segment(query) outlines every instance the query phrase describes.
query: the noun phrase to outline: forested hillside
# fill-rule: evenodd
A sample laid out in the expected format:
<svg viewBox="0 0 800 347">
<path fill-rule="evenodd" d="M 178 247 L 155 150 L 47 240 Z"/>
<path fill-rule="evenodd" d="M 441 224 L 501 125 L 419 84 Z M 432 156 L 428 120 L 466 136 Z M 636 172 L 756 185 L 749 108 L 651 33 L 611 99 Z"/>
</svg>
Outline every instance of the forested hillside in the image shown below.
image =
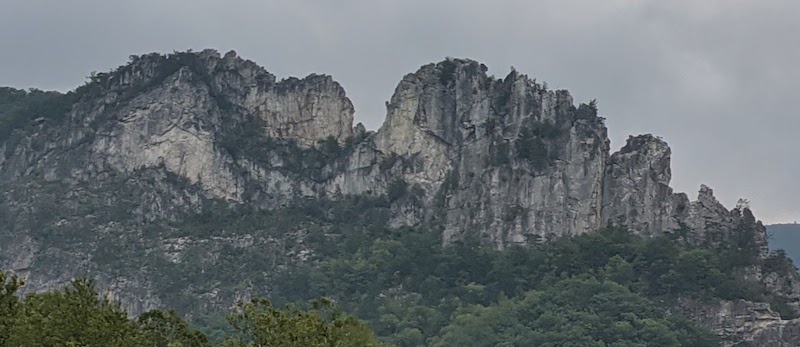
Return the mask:
<svg viewBox="0 0 800 347">
<path fill-rule="evenodd" d="M 553 240 L 532 248 L 513 247 L 498 252 L 478 239 L 467 239 L 442 249 L 436 233 L 425 229 L 402 228 L 372 235 L 346 234 L 314 266 L 285 268 L 275 279 L 275 290 L 267 296 L 279 307 L 291 303 L 305 308 L 318 297 L 327 297 L 366 322 L 384 342 L 400 346 L 613 346 L 715 346 L 721 343 L 715 335 L 695 325 L 670 309 L 680 300 L 711 302 L 718 299 L 769 301 L 789 319 L 794 314 L 779 297 L 772 296 L 759 282 L 746 282 L 738 276 L 739 269 L 755 261 L 752 244 L 731 242 L 708 248 L 690 246 L 680 236 L 670 234 L 654 239 L 644 239 L 620 228 L 609 228 L 597 233 Z M 44 332 L 58 341 L 83 341 L 88 346 L 103 346 L 116 337 L 120 346 L 166 346 L 172 339 L 186 346 L 202 346 L 227 341 L 225 346 L 235 346 L 233 340 L 258 338 L 259 331 L 278 342 L 283 334 L 257 324 L 281 327 L 292 339 L 307 332 L 306 324 L 324 330 L 315 319 L 328 316 L 309 315 L 290 309 L 270 319 L 286 321 L 259 320 L 276 312 L 268 302 L 257 299 L 225 319 L 226 312 L 213 311 L 189 315 L 194 328 L 189 328 L 180 316 L 168 311 L 147 312 L 134 321 L 127 321 L 126 314 L 95 295 L 89 283 L 80 280 L 64 291 L 30 296 L 18 304 L 13 294 L 19 282 L 14 278 L 5 278 L 4 301 L 11 310 L 2 314 L 8 341 L 33 341 Z M 232 263 L 230 267 L 206 267 L 204 277 L 194 279 L 178 278 L 174 280 L 196 283 L 221 278 L 226 272 L 247 269 L 252 263 Z M 354 321 L 342 316 L 341 320 L 362 333 L 366 342 L 371 334 Z M 86 330 L 74 325 L 75 319 L 86 319 L 99 325 Z M 776 258 L 771 266 L 787 266 Z M 342 346 L 361 346 L 366 344 L 348 342 Z M 160 342 L 139 342 L 158 337 Z M 83 302 L 90 303 L 91 309 L 79 305 Z"/>
<path fill-rule="evenodd" d="M 748 235 L 710 247 L 693 247 L 679 235 L 671 234 L 648 240 L 619 228 L 609 228 L 597 233 L 570 238 L 558 238 L 535 247 L 511 247 L 502 251 L 496 250 L 480 239 L 467 239 L 442 248 L 436 230 L 403 228 L 378 230 L 366 233 L 341 234 L 337 242 L 329 244 L 316 266 L 288 267 L 276 280 L 272 297 L 279 302 L 300 302 L 324 295 L 332 298 L 348 311 L 367 321 L 384 341 L 402 346 L 450 346 L 541 345 L 610 346 L 616 343 L 671 346 L 716 345 L 717 338 L 671 311 L 681 301 L 714 302 L 718 300 L 738 300 L 767 301 L 788 320 L 796 316 L 783 297 L 772 295 L 760 282 L 742 280 L 740 273 L 745 267 L 754 264 L 788 270 L 789 263 L 784 258 L 770 258 L 762 265 L 757 259 L 757 251 Z"/>
</svg>

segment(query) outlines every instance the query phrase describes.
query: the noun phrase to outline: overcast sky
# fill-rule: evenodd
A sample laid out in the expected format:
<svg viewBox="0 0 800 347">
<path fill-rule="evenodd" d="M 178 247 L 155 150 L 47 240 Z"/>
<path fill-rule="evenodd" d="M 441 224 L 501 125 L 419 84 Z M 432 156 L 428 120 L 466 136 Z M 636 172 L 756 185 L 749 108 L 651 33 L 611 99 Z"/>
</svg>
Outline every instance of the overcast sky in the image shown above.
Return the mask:
<svg viewBox="0 0 800 347">
<path fill-rule="evenodd" d="M 356 120 L 375 130 L 385 118 L 385 104 L 402 75 L 449 56 L 471 58 L 485 63 L 496 76 L 505 76 L 512 67 L 555 88 L 569 89 L 578 102 L 597 98 L 602 116 L 606 117 L 614 151 L 620 148 L 629 134 L 652 133 L 663 137 L 673 148 L 673 187 L 694 197 L 701 182 L 714 188 L 718 198 L 730 208 L 740 196 L 749 199 L 758 218 L 770 223 L 800 221 L 800 105 L 800 1 L 738 0 L 641 1 L 637 0 L 588 1 L 352 0 L 322 1 L 212 0 L 0 0 L 0 85 L 68 90 L 82 84 L 91 71 L 107 71 L 126 62 L 130 54 L 192 49 L 215 48 L 223 52 L 233 49 L 280 77 L 303 76 L 313 72 L 333 75 L 345 88 L 356 107 Z"/>
</svg>

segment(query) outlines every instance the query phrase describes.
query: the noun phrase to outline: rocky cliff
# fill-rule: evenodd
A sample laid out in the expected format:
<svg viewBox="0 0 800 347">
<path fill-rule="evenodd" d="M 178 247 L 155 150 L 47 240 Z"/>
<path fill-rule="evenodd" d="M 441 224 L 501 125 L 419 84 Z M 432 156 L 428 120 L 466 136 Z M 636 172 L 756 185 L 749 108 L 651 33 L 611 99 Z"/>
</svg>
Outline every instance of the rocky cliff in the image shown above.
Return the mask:
<svg viewBox="0 0 800 347">
<path fill-rule="evenodd" d="M 387 118 L 375 133 L 353 124 L 353 107 L 341 86 L 329 76 L 315 75 L 281 80 L 231 51 L 223 56 L 208 49 L 199 53 L 151 54 L 132 57 L 130 64 L 92 77 L 92 81 L 70 94 L 74 101 L 64 118 L 33 118 L 0 143 L 0 190 L 4 201 L 0 207 L 0 266 L 28 277 L 30 291 L 62 286 L 74 275 L 91 274 L 133 313 L 161 305 L 165 290 L 156 274 L 189 262 L 219 262 L 230 248 L 244 254 L 258 248 L 260 261 L 271 264 L 264 273 L 286 261 L 303 261 L 312 251 L 306 244 L 310 228 L 326 228 L 300 224 L 288 229 L 265 224 L 246 233 L 231 233 L 229 226 L 205 227 L 206 234 L 189 233 L 185 222 L 202 216 L 240 210 L 269 211 L 299 205 L 308 200 L 342 201 L 348 197 L 387 198 L 388 223 L 393 226 L 426 224 L 439 226 L 443 244 L 477 233 L 499 247 L 591 232 L 609 224 L 623 225 L 646 236 L 677 232 L 691 242 L 713 242 L 743 236 L 758 247 L 761 260 L 767 256 L 765 229 L 746 208 L 725 209 L 714 197 L 711 189 L 703 185 L 695 202 L 670 188 L 670 149 L 662 139 L 651 135 L 631 137 L 620 151 L 611 154 L 605 126 L 594 103 L 575 105 L 568 91 L 553 91 L 515 70 L 502 79 L 487 75 L 485 66 L 472 60 L 448 59 L 404 76 L 387 105 Z M 733 327 L 737 338 L 777 346 L 796 334 L 797 321 L 783 321 L 761 304 L 724 303 L 694 315 L 724 335 Z M 232 300 L 249 296 L 259 285 L 233 278 L 239 289 L 219 283 L 187 290 L 208 298 L 212 305 L 229 305 Z M 764 280 L 796 302 L 799 290 L 760 267 L 752 266 L 743 276 Z M 744 317 L 749 313 L 763 317 L 745 322 L 718 317 Z M 137 259 L 148 259 L 144 268 Z"/>
</svg>

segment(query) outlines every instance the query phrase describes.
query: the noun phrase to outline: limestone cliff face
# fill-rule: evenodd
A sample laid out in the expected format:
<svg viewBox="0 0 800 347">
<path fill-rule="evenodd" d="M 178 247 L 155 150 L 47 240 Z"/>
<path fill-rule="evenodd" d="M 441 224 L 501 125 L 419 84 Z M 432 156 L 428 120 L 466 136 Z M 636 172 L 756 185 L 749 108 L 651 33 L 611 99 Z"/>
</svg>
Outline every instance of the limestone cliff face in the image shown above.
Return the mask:
<svg viewBox="0 0 800 347">
<path fill-rule="evenodd" d="M 342 87 L 328 76 L 312 75 L 303 79 L 292 78 L 276 82 L 274 76 L 252 62 L 241 59 L 231 52 L 222 57 L 214 51 L 208 50 L 201 53 L 179 53 L 168 57 L 152 54 L 137 57 L 129 64 L 111 73 L 98 75 L 92 83 L 84 87 L 82 100 L 73 107 L 68 121 L 57 129 L 44 125 L 31 141 L 43 143 L 51 152 L 37 151 L 18 146 L 15 155 L 4 162 L 1 170 L 17 177 L 36 167 L 43 169 L 48 180 L 63 180 L 66 175 L 80 180 L 108 170 L 128 173 L 143 168 L 163 167 L 168 171 L 203 187 L 206 197 L 242 203 L 246 181 L 271 176 L 271 180 L 294 184 L 296 180 L 286 178 L 280 173 L 255 170 L 248 175 L 241 175 L 242 166 L 252 166 L 252 156 L 234 156 L 230 147 L 252 145 L 247 142 L 229 144 L 241 138 L 269 139 L 290 141 L 302 148 L 313 147 L 330 138 L 340 145 L 353 136 L 353 108 Z M 280 158 L 273 158 L 267 169 L 284 166 Z M 260 153 L 268 157 L 271 148 L 246 148 Z M 265 187 L 270 193 L 281 195 L 287 190 Z M 305 194 L 315 188 L 300 183 Z M 64 148 L 80 148 L 65 155 Z"/>
<path fill-rule="evenodd" d="M 256 232 L 246 235 L 205 237 L 169 235 L 175 224 L 212 211 L 244 209 L 267 211 L 301 203 L 307 199 L 337 200 L 347 196 L 387 197 L 391 225 L 435 224 L 441 227 L 444 244 L 470 233 L 482 234 L 498 247 L 594 231 L 608 224 L 620 224 L 646 236 L 675 231 L 696 242 L 727 239 L 749 229 L 766 257 L 765 229 L 746 208 L 725 209 L 714 197 L 711 189 L 703 185 L 695 202 L 670 188 L 670 149 L 662 139 L 651 135 L 632 136 L 621 150 L 611 154 L 605 126 L 593 103 L 576 105 L 567 91 L 552 91 L 514 70 L 502 79 L 487 75 L 485 66 L 472 60 L 448 59 L 404 76 L 387 105 L 387 120 L 375 133 L 353 124 L 353 107 L 342 87 L 329 76 L 318 75 L 280 80 L 254 63 L 229 52 L 223 56 L 211 49 L 199 53 L 151 54 L 138 57 L 113 72 L 95 76 L 92 82 L 77 90 L 78 99 L 64 119 L 39 121 L 24 134 L 0 144 L 0 170 L 0 218 L 9 221 L 0 227 L 0 266 L 27 276 L 30 291 L 62 286 L 75 274 L 91 274 L 132 313 L 167 304 L 160 300 L 157 280 L 125 267 L 110 272 L 101 266 L 103 259 L 133 259 L 129 267 L 138 270 L 137 257 L 151 256 L 168 265 L 179 265 L 194 252 L 205 252 L 213 262 L 220 249 L 258 247 L 274 269 L 280 257 L 303 260 L 308 255 L 303 243 L 304 225 L 280 235 Z M 725 334 L 738 334 L 777 347 L 797 330 L 795 321 L 782 321 L 767 309 L 726 303 L 693 313 L 699 321 Z M 800 300 L 800 282 L 754 268 L 746 274 L 791 298 Z M 214 290 L 203 294 L 211 304 L 223 306 L 250 294 L 251 284 L 239 284 L 242 289 L 223 295 Z M 724 318 L 741 311 L 757 315 L 757 325 Z M 163 234 L 153 234 L 154 224 Z"/>
<path fill-rule="evenodd" d="M 100 269 L 101 255 L 109 245 L 128 242 L 131 248 L 149 252 L 170 241 L 143 232 L 144 222 L 185 220 L 186 216 L 203 212 L 216 202 L 267 209 L 285 206 L 297 199 L 369 190 L 372 185 L 380 185 L 379 173 L 368 168 L 378 160 L 369 146 L 354 143 L 330 156 L 318 149 L 322 142 L 339 149 L 356 138 L 352 123 L 353 107 L 340 85 L 327 76 L 314 75 L 301 79 L 277 80 L 262 68 L 229 52 L 223 57 L 210 49 L 201 53 L 151 54 L 132 58 L 132 62 L 110 73 L 97 74 L 91 83 L 78 89 L 78 99 L 63 120 L 43 120 L 18 140 L 3 142 L 0 166 L 1 190 L 4 200 L 0 215 L 5 222 L 0 231 L 0 266 L 28 277 L 26 290 L 35 291 L 62 286 L 76 275 L 88 274 L 99 279 L 100 288 L 110 290 L 130 312 L 138 312 L 162 305 L 148 278 L 127 274 L 121 277 L 105 273 Z M 348 173 L 352 165 L 355 171 L 367 165 L 366 172 Z"/>
<path fill-rule="evenodd" d="M 679 228 L 680 217 L 687 207 L 683 200 L 687 200 L 685 195 L 674 195 L 669 185 L 671 178 L 670 158 L 671 150 L 664 141 L 651 135 L 644 135 L 629 138 L 625 146 L 610 157 L 606 167 L 604 179 L 603 214 L 604 220 L 614 224 L 623 224 L 642 233 L 651 235 Z"/>
<path fill-rule="evenodd" d="M 292 139 L 304 146 L 312 146 L 330 137 L 341 143 L 353 135 L 353 115 L 354 111 L 351 101 L 346 97 L 344 89 L 328 75 L 311 75 L 303 79 L 291 78 L 276 82 L 276 78 L 254 63 L 237 57 L 235 52 L 229 52 L 221 59 L 216 52 L 208 50 L 200 54 L 201 59 L 211 77 L 210 85 L 225 101 L 231 103 L 245 113 L 255 115 L 265 122 L 268 136 L 273 138 Z"/>
<path fill-rule="evenodd" d="M 200 184 L 210 196 L 240 202 L 243 188 L 231 172 L 232 159 L 214 147 L 215 125 L 221 123 L 223 116 L 215 103 L 209 86 L 194 82 L 198 77 L 188 68 L 183 67 L 160 83 L 158 87 L 136 96 L 114 112 L 112 121 L 102 123 L 98 128 L 91 149 L 91 163 L 101 163 L 120 172 L 131 172 L 140 168 L 163 166 L 168 171 L 184 177 L 192 184 Z"/>
<path fill-rule="evenodd" d="M 700 186 L 696 201 L 690 201 L 685 193 L 674 193 L 668 184 L 671 178 L 670 159 L 671 151 L 663 140 L 648 134 L 629 138 L 625 146 L 609 158 L 604 178 L 603 211 L 603 219 L 608 223 L 622 225 L 645 235 L 657 235 L 664 232 L 681 232 L 694 241 L 699 242 L 705 240 L 718 241 L 744 229 L 754 229 L 755 242 L 761 249 L 762 256 L 766 255 L 766 228 L 756 220 L 751 211 L 743 206 L 728 210 L 714 197 L 712 189 L 705 185 Z"/>
<path fill-rule="evenodd" d="M 65 171 L 78 182 L 108 172 L 129 173 L 146 168 L 161 168 L 201 188 L 202 197 L 271 208 L 284 206 L 294 198 L 383 193 L 392 181 L 402 180 L 422 196 L 419 206 L 398 206 L 397 224 L 414 224 L 436 217 L 444 221 L 443 241 L 448 242 L 465 232 L 481 232 L 500 246 L 560 235 L 573 235 L 593 231 L 609 223 L 625 225 L 638 232 L 649 235 L 685 227 L 699 235 L 709 229 L 729 230 L 737 224 L 735 217 L 712 197 L 710 189 L 704 187 L 696 203 L 670 189 L 669 147 L 660 139 L 647 135 L 631 138 L 622 150 L 610 156 L 606 127 L 590 105 L 575 106 L 568 91 L 549 91 L 516 70 L 501 80 L 487 75 L 485 66 L 473 61 L 452 59 L 426 66 L 404 77 L 390 100 L 385 124 L 375 133 L 356 136 L 352 124 L 353 107 L 341 87 L 328 76 L 313 75 L 306 78 L 279 81 L 262 68 L 229 52 L 223 57 L 212 50 L 166 58 L 159 55 L 144 55 L 115 73 L 99 76 L 95 93 L 84 98 L 72 111 L 69 136 L 45 144 L 55 151 L 19 153 L 3 165 L 6 171 L 16 168 L 15 175 L 38 165 L 49 180 L 63 180 Z M 274 141 L 285 141 L 303 148 L 314 148 L 331 139 L 340 146 L 349 141 L 348 152 L 335 158 L 311 158 L 315 163 L 294 162 L 305 154 L 275 148 Z M 59 148 L 75 147 L 69 154 L 58 155 Z"/>
<path fill-rule="evenodd" d="M 660 138 L 650 135 L 631 137 L 620 151 L 610 154 L 607 130 L 591 105 L 575 106 L 567 91 L 549 91 L 526 76 L 513 71 L 502 80 L 487 76 L 482 65 L 474 61 L 451 59 L 440 63 L 427 65 L 403 78 L 387 106 L 387 118 L 373 138 L 377 150 L 384 155 L 397 155 L 411 162 L 402 169 L 402 179 L 424 189 L 427 205 L 438 206 L 445 222 L 444 241 L 448 242 L 465 232 L 482 232 L 499 246 L 555 236 L 574 235 L 592 231 L 608 224 L 623 225 L 639 233 L 654 236 L 664 232 L 683 230 L 699 240 L 712 233 L 719 238 L 740 227 L 752 226 L 758 229 L 758 244 L 765 245 L 765 229 L 752 218 L 742 218 L 743 211 L 728 210 L 715 199 L 710 188 L 702 186 L 696 201 L 690 201 L 686 194 L 673 192 L 669 185 L 671 178 L 669 146 Z"/>
<path fill-rule="evenodd" d="M 407 181 L 425 188 L 429 203 L 442 205 L 446 227 L 443 237 L 446 243 L 464 232 L 483 232 L 499 246 L 511 243 L 526 243 L 530 237 L 543 237 L 553 234 L 572 235 L 595 230 L 601 226 L 601 196 L 603 171 L 608 154 L 608 141 L 602 120 L 594 114 L 580 115 L 567 91 L 548 91 L 531 79 L 514 71 L 502 80 L 487 76 L 485 67 L 476 62 L 467 60 L 448 60 L 438 64 L 426 65 L 415 73 L 404 77 L 388 105 L 387 119 L 374 138 L 380 152 L 411 158 L 413 164 L 403 175 Z"/>
</svg>

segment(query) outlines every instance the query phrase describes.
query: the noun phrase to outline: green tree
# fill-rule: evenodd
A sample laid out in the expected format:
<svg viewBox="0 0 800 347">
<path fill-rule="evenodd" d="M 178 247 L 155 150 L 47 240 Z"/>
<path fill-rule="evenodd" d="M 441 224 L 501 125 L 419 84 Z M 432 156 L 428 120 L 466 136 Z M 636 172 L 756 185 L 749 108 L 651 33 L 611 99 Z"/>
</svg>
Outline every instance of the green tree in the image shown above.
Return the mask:
<svg viewBox="0 0 800 347">
<path fill-rule="evenodd" d="M 238 331 L 239 336 L 228 339 L 224 345 L 230 347 L 318 347 L 381 346 L 374 334 L 369 327 L 351 316 L 345 314 L 329 300 L 325 299 L 313 301 L 311 311 L 304 311 L 290 305 L 283 309 L 276 308 L 267 299 L 255 299 L 250 302 L 240 304 L 237 311 L 229 316 L 229 322 Z"/>
<path fill-rule="evenodd" d="M 137 320 L 142 334 L 142 346 L 149 347 L 210 347 L 211 345 L 207 337 L 198 331 L 191 328 L 185 320 L 176 312 L 172 310 L 167 311 L 161 310 L 151 310 L 139 316 Z"/>
<path fill-rule="evenodd" d="M 20 312 L 21 305 L 17 297 L 17 292 L 24 282 L 15 275 L 9 276 L 0 270 L 0 346 L 6 346 L 12 328 Z"/>
<path fill-rule="evenodd" d="M 490 306 L 472 306 L 459 313 L 453 322 L 442 330 L 442 335 L 433 339 L 432 346 L 599 346 L 718 346 L 716 336 L 697 328 L 692 328 L 685 320 L 671 315 L 650 301 L 613 282 L 607 281 L 568 279 L 559 282 L 541 291 L 530 291 L 522 298 L 514 300 L 501 300 L 498 304 Z"/>
<path fill-rule="evenodd" d="M 44 347 L 78 346 L 87 347 L 105 347 L 109 346 L 130 347 L 138 346 L 139 334 L 136 324 L 127 318 L 125 312 L 105 298 L 101 298 L 95 290 L 93 282 L 85 279 L 79 279 L 72 282 L 71 286 L 61 291 L 55 291 L 27 296 L 22 306 L 20 315 L 13 327 L 7 345 L 11 346 Z"/>
</svg>

